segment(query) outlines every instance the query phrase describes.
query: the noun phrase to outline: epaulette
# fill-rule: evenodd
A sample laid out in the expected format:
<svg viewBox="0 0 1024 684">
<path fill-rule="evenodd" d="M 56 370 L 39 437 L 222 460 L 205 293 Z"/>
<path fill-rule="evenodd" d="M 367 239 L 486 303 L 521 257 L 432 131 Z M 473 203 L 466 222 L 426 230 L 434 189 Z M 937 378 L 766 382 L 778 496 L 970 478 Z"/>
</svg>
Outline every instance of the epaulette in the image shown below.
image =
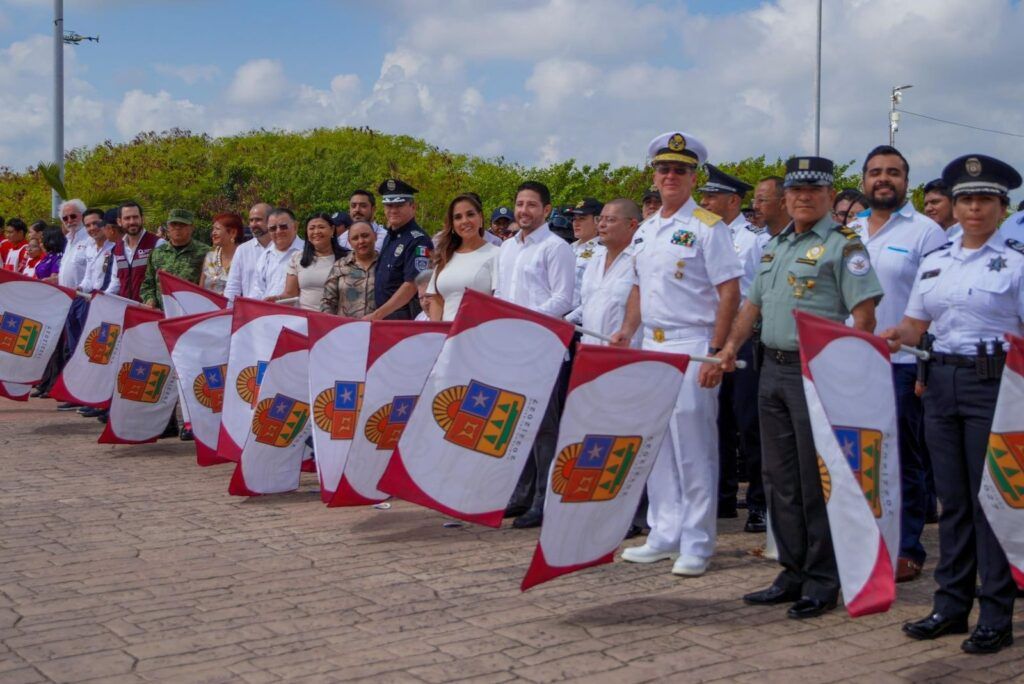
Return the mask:
<svg viewBox="0 0 1024 684">
<path fill-rule="evenodd" d="M 1005 243 L 1007 247 L 1019 253 L 1024 254 L 1024 243 L 1017 240 L 1010 238 L 1012 239 L 1007 239 Z"/>
<path fill-rule="evenodd" d="M 745 227 L 747 230 L 757 235 L 763 234 L 766 230 L 748 223 Z"/>
<path fill-rule="evenodd" d="M 846 226 L 836 226 L 835 230 L 845 237 L 848 240 L 859 238 L 859 234 L 855 231 L 851 229 Z"/>
<path fill-rule="evenodd" d="M 722 221 L 722 217 L 701 207 L 697 207 L 693 212 L 693 216 L 706 225 L 710 227 L 715 225 L 717 223 Z"/>
<path fill-rule="evenodd" d="M 410 235 L 415 238 L 418 237 L 424 237 L 427 235 L 426 234 L 418 230 L 414 229 L 410 231 Z"/>
<path fill-rule="evenodd" d="M 950 241 L 938 247 L 923 254 L 922 258 L 926 257 L 933 253 L 950 248 L 953 243 Z"/>
</svg>

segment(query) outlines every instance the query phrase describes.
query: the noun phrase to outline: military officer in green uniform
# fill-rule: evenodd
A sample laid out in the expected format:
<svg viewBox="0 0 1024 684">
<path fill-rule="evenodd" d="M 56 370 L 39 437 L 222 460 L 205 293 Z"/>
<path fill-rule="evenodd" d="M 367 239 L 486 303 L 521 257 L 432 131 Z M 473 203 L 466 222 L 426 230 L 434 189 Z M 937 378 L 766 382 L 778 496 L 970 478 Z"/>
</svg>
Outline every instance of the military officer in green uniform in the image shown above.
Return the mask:
<svg viewBox="0 0 1024 684">
<path fill-rule="evenodd" d="M 140 291 L 140 297 L 143 304 L 152 308 L 162 308 L 162 302 L 157 275 L 157 271 L 163 271 L 194 283 L 198 283 L 205 257 L 211 247 L 192 239 L 195 218 L 193 213 L 184 209 L 171 209 L 167 220 L 168 242 L 154 249 L 150 256 L 145 276 Z"/>
<path fill-rule="evenodd" d="M 803 385 L 793 309 L 797 309 L 840 322 L 853 315 L 854 327 L 872 333 L 875 326 L 875 307 L 883 292 L 865 248 L 855 232 L 835 223 L 829 214 L 834 196 L 834 169 L 832 161 L 816 157 L 799 157 L 788 160 L 784 182 L 785 203 L 792 222 L 765 246 L 749 295 L 720 354 L 725 370 L 733 368 L 736 354 L 760 317 L 763 364 L 757 396 L 762 435 L 763 476 L 769 513 L 783 569 L 769 588 L 743 596 L 746 603 L 760 605 L 791 603 L 787 616 L 797 619 L 815 617 L 835 607 L 840 587 Z"/>
</svg>

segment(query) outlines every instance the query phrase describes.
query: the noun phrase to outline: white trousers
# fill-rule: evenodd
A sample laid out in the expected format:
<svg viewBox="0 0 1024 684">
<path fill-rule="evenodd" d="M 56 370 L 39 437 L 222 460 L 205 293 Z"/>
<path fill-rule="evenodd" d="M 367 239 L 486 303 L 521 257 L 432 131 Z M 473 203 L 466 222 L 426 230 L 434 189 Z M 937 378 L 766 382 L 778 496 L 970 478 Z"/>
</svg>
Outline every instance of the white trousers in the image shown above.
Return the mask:
<svg viewBox="0 0 1024 684">
<path fill-rule="evenodd" d="M 717 419 L 718 407 L 718 388 L 704 389 L 699 386 L 700 363 L 690 362 L 657 457 L 647 483 L 649 501 L 648 522 L 651 530 L 646 543 L 653 548 L 707 559 L 712 556 L 715 548 L 719 468 Z M 692 338 L 669 340 L 659 343 L 645 337 L 642 349 L 666 352 L 707 355 L 709 340 L 702 329 Z"/>
</svg>

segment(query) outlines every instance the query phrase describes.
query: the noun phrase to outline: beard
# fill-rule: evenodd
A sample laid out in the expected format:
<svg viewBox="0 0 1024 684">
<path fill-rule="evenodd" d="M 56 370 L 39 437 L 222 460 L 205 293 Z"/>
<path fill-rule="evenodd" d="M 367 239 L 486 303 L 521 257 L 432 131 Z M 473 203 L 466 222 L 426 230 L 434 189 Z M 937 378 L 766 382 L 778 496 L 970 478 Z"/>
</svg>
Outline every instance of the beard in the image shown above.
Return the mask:
<svg viewBox="0 0 1024 684">
<path fill-rule="evenodd" d="M 905 192 L 901 195 L 892 184 L 884 184 L 886 185 L 876 186 L 868 196 L 869 205 L 873 209 L 892 210 L 902 206 L 905 199 Z M 888 197 L 879 197 L 876 192 L 883 188 L 887 188 L 892 191 L 892 195 Z"/>
</svg>

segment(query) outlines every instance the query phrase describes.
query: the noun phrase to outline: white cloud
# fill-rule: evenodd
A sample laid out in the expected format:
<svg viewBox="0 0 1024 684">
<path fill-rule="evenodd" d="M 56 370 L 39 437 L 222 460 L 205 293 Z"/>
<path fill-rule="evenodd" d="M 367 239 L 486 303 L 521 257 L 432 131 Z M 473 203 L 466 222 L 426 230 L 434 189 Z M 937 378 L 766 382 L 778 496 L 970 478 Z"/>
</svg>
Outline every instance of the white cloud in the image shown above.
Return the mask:
<svg viewBox="0 0 1024 684">
<path fill-rule="evenodd" d="M 289 84 L 280 61 L 272 59 L 258 59 L 247 62 L 237 69 L 233 80 L 227 91 L 227 99 L 233 104 L 245 106 L 264 106 L 275 102 L 286 96 Z"/>
<path fill-rule="evenodd" d="M 126 93 L 116 113 L 116 127 L 121 136 L 127 138 L 144 131 L 164 131 L 175 127 L 195 131 L 203 131 L 205 122 L 205 107 L 194 103 L 186 99 L 174 100 L 168 92 L 162 90 L 154 95 L 138 90 L 133 90 Z"/>
<path fill-rule="evenodd" d="M 201 65 L 197 64 L 189 65 L 175 65 L 159 63 L 154 65 L 154 70 L 158 73 L 179 79 L 187 85 L 194 85 L 200 82 L 208 82 L 212 81 L 220 75 L 221 71 L 219 67 L 211 64 Z"/>
</svg>

